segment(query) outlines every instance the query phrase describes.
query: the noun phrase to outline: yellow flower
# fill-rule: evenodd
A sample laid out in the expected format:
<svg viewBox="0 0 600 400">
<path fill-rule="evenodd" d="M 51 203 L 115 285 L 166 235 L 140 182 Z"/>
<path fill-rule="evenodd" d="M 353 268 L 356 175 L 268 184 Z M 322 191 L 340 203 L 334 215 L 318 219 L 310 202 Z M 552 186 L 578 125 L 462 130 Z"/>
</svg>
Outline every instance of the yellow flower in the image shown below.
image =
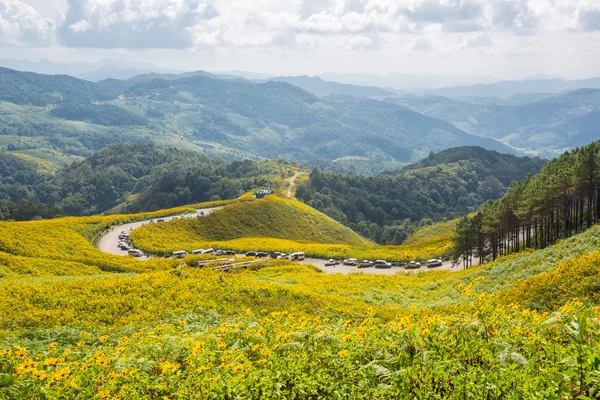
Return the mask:
<svg viewBox="0 0 600 400">
<path fill-rule="evenodd" d="M 15 346 L 15 355 L 18 359 L 22 359 L 28 356 L 29 355 L 28 351 L 24 348 L 19 346 Z"/>
<path fill-rule="evenodd" d="M 47 348 L 49 349 L 47 350 L 52 350 L 56 348 L 58 344 L 55 342 L 53 342 L 49 344 Z"/>
<path fill-rule="evenodd" d="M 109 337 L 108 335 L 102 335 L 104 336 L 100 336 L 99 339 L 100 342 L 103 343 L 107 341 Z"/>
<path fill-rule="evenodd" d="M 52 367 L 55 367 L 58 363 L 58 359 L 56 358 L 49 358 L 44 361 L 44 365 Z"/>
<path fill-rule="evenodd" d="M 173 373 L 175 372 L 180 368 L 180 364 L 177 363 L 165 362 L 161 364 L 161 375 L 164 375 L 168 373 Z"/>
<path fill-rule="evenodd" d="M 348 357 L 350 355 L 349 351 L 344 349 L 338 352 L 338 356 L 343 357 L 341 358 Z"/>
<path fill-rule="evenodd" d="M 32 371 L 32 375 L 36 378 L 41 380 L 45 380 L 48 376 L 46 372 L 45 371 L 41 371 L 36 369 Z"/>
<path fill-rule="evenodd" d="M 71 371 L 67 368 L 64 368 L 57 371 L 53 374 L 52 379 L 56 381 L 64 379 L 69 376 L 70 372 Z"/>
</svg>

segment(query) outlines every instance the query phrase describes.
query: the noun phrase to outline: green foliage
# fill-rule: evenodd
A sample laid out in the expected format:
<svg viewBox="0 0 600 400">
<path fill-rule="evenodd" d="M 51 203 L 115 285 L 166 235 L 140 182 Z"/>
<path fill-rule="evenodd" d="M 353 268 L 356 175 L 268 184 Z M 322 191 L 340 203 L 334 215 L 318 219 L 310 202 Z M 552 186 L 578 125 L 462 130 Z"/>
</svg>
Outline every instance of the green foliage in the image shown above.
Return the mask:
<svg viewBox="0 0 600 400">
<path fill-rule="evenodd" d="M 566 238 L 589 228 L 600 219 L 600 142 L 594 142 L 588 145 L 563 154 L 560 158 L 549 161 L 539 173 L 524 180 L 513 184 L 502 199 L 486 203 L 476 215 L 470 218 L 466 217 L 458 224 L 455 239 L 454 257 L 463 259 L 469 265 L 475 256 L 482 262 L 487 258 L 491 259 L 527 248 L 543 248 L 562 238 Z"/>
<path fill-rule="evenodd" d="M 51 115 L 56 117 L 74 121 L 86 121 L 95 125 L 113 126 L 145 125 L 147 121 L 146 119 L 129 111 L 117 106 L 106 104 L 88 104 L 67 103 L 55 108 L 51 111 Z"/>
<path fill-rule="evenodd" d="M 284 161 L 236 161 L 229 163 L 194 152 L 162 147 L 149 143 L 114 145 L 95 153 L 86 159 L 61 168 L 52 175 L 39 173 L 29 161 L 5 152 L 0 155 L 0 200 L 7 200 L 0 205 L 1 219 L 30 219 L 36 216 L 50 218 L 64 213 L 70 215 L 89 215 L 105 212 L 125 202 L 129 195 L 135 194 L 124 208 L 129 212 L 150 211 L 216 199 L 229 199 L 237 197 L 255 187 L 278 182 L 293 173 L 295 166 Z"/>
<path fill-rule="evenodd" d="M 432 154 L 422 161 L 394 173 L 365 177 L 353 174 L 336 174 L 313 170 L 307 185 L 298 185 L 296 197 L 341 222 L 362 235 L 380 243 L 398 244 L 400 238 L 405 238 L 418 227 L 427 223 L 427 219 L 439 221 L 443 218 L 453 219 L 480 206 L 484 201 L 502 196 L 513 181 L 521 180 L 529 174 L 537 172 L 545 162 L 537 158 L 511 156 L 475 147 L 461 147 Z"/>
<path fill-rule="evenodd" d="M 254 83 L 216 79 L 204 76 L 182 77 L 178 79 L 156 76 L 151 79 L 109 80 L 94 83 L 63 76 L 48 76 L 0 69 L 0 99 L 7 102 L 9 110 L 0 120 L 0 134 L 34 137 L 44 140 L 35 142 L 36 148 L 57 148 L 65 153 L 84 156 L 95 150 L 115 143 L 151 140 L 174 143 L 229 157 L 284 158 L 298 161 L 343 159 L 347 157 L 362 157 L 367 163 L 384 165 L 386 169 L 420 158 L 429 151 L 464 145 L 478 145 L 505 152 L 512 152 L 509 148 L 496 141 L 469 135 L 447 123 L 389 103 L 343 97 L 321 99 L 297 87 L 282 82 Z M 382 168 L 359 167 L 366 171 L 381 171 Z M 341 162 L 342 168 L 353 168 L 352 164 Z"/>
</svg>

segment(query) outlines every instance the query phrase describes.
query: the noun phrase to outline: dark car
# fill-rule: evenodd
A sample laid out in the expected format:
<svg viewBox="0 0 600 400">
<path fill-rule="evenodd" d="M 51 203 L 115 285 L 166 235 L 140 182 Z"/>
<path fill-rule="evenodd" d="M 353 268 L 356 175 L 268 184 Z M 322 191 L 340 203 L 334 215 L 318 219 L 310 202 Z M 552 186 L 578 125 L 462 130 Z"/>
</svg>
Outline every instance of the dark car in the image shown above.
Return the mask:
<svg viewBox="0 0 600 400">
<path fill-rule="evenodd" d="M 236 252 L 232 250 L 226 250 L 225 253 L 227 255 L 236 255 Z"/>
<path fill-rule="evenodd" d="M 270 257 L 274 259 L 276 259 L 285 254 L 281 252 L 274 252 L 270 254 Z"/>
<path fill-rule="evenodd" d="M 256 251 L 249 251 L 251 252 L 247 252 L 245 255 L 245 256 L 250 257 L 254 257 L 258 254 L 257 253 Z"/>
<path fill-rule="evenodd" d="M 261 258 L 268 257 L 269 255 L 268 253 L 264 252 L 257 252 L 255 256 L 257 258 Z"/>
</svg>

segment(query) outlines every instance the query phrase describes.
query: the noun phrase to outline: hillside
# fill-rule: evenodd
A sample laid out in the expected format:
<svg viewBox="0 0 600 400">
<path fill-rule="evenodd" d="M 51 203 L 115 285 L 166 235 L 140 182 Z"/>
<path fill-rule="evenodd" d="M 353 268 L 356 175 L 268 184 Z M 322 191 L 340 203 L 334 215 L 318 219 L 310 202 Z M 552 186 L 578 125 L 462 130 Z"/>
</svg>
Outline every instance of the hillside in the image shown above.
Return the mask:
<svg viewBox="0 0 600 400">
<path fill-rule="evenodd" d="M 204 218 L 188 220 L 179 220 L 166 224 L 156 224 L 137 229 L 131 236 L 134 245 L 141 249 L 154 253 L 170 253 L 174 245 L 190 251 L 204 247 L 235 246 L 236 239 L 280 239 L 296 242 L 299 247 L 301 243 L 344 244 L 354 246 L 370 246 L 371 243 L 345 227 L 302 203 L 272 195 L 260 200 L 235 204 L 213 213 Z M 222 245 L 214 242 L 227 242 Z M 249 247 L 246 251 L 253 250 Z"/>
<path fill-rule="evenodd" d="M 558 153 L 565 149 L 583 145 L 600 138 L 597 127 L 598 117 L 600 110 L 600 89 L 581 89 L 561 93 L 538 101 L 515 105 L 473 104 L 438 96 L 410 97 L 388 99 L 388 101 L 405 106 L 429 116 L 444 120 L 474 135 L 495 138 L 512 146 L 534 152 L 548 151 Z"/>
<path fill-rule="evenodd" d="M 210 200 L 235 198 L 255 187 L 268 184 L 278 185 L 283 179 L 292 175 L 300 167 L 285 161 L 236 161 L 228 163 L 220 159 L 171 147 L 164 147 L 149 143 L 111 145 L 82 160 L 54 170 L 51 164 L 40 159 L 13 152 L 0 152 L 0 200 L 11 202 L 1 205 L 7 208 L 2 213 L 1 219 L 30 219 L 36 216 L 46 218 L 61 215 L 86 215 L 102 213 L 116 207 L 129 212 L 150 211 Z M 31 203 L 27 210 L 19 210 L 19 204 L 23 202 Z"/>
<path fill-rule="evenodd" d="M 488 201 L 475 215 L 464 217 L 457 223 L 454 248 L 454 258 L 468 265 L 474 260 L 481 262 L 528 248 L 543 249 L 562 239 L 568 238 L 594 226 L 600 219 L 600 142 L 597 141 L 563 154 L 547 163 L 540 172 L 510 186 L 507 192 L 501 199 Z"/>
<path fill-rule="evenodd" d="M 343 95 L 359 97 L 380 98 L 392 97 L 396 94 L 374 86 L 364 86 L 345 84 L 334 82 L 326 81 L 318 77 L 302 76 L 291 76 L 289 77 L 273 77 L 268 79 L 268 81 L 285 82 L 303 89 L 319 97 L 325 97 L 335 95 Z"/>
<path fill-rule="evenodd" d="M 339 221 L 367 238 L 383 244 L 399 244 L 417 228 L 434 221 L 457 218 L 480 207 L 485 201 L 501 197 L 513 181 L 520 181 L 529 174 L 538 172 L 546 162 L 538 158 L 516 157 L 474 147 L 460 147 L 432 154 L 423 160 L 396 172 L 373 176 L 363 176 L 352 174 L 339 174 L 313 170 L 307 183 L 298 186 L 296 194 L 299 199 Z"/>
<path fill-rule="evenodd" d="M 282 82 L 252 83 L 246 81 L 214 77 L 209 74 L 195 73 L 179 76 L 148 75 L 123 81 L 109 80 L 93 83 L 66 76 L 51 76 L 20 72 L 1 68 L 0 75 L 0 143 L 28 149 L 57 149 L 67 155 L 84 156 L 113 143 L 151 141 L 222 156 L 228 158 L 285 158 L 298 161 L 319 160 L 332 160 L 345 157 L 362 157 L 377 163 L 401 164 L 419 159 L 430 152 L 461 145 L 477 145 L 508 153 L 515 151 L 492 139 L 473 136 L 449 124 L 402 107 L 374 100 L 341 97 L 322 99 L 298 87 Z"/>
<path fill-rule="evenodd" d="M 226 273 L 190 267 L 197 258 L 140 260 L 102 254 L 81 236 L 81 231 L 92 235 L 112 224 L 134 219 L 156 218 L 160 213 L 132 216 L 72 218 L 52 221 L 0 223 L 0 300 L 0 366 L 3 376 L 0 398 L 32 398 L 50 391 L 58 396 L 70 398 L 98 392 L 107 396 L 142 398 L 150 392 L 159 396 L 223 398 L 227 396 L 268 398 L 347 397 L 399 398 L 440 396 L 444 398 L 487 397 L 556 398 L 575 398 L 600 387 L 596 357 L 600 329 L 596 325 L 600 263 L 598 226 L 543 250 L 515 254 L 487 265 L 458 272 L 443 271 L 411 275 L 323 274 L 308 266 L 279 261 L 254 264 L 253 268 Z M 255 201 L 251 204 L 262 208 L 267 202 Z M 172 228 L 182 221 L 163 224 Z"/>
<path fill-rule="evenodd" d="M 600 78 L 591 78 L 589 79 L 567 81 L 562 79 L 534 79 L 519 81 L 504 81 L 486 84 L 479 84 L 475 85 L 450 87 L 428 90 L 427 93 L 448 97 L 495 97 L 503 99 L 509 98 L 518 95 L 533 93 L 558 93 L 566 91 L 588 88 L 600 89 Z"/>
</svg>

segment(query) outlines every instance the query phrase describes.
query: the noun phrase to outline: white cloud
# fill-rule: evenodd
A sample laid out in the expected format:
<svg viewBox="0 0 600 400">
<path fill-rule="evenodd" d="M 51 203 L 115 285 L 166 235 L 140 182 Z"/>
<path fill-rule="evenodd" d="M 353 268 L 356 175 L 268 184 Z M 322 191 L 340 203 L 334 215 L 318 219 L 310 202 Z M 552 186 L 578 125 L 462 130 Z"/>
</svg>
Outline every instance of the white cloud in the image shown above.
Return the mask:
<svg viewBox="0 0 600 400">
<path fill-rule="evenodd" d="M 457 47 L 462 50 L 473 48 L 479 48 L 491 46 L 493 42 L 490 35 L 487 33 L 478 33 L 476 34 L 471 34 L 462 36 Z"/>
<path fill-rule="evenodd" d="M 434 50 L 438 45 L 439 41 L 433 38 L 425 36 L 419 36 L 412 40 L 411 46 L 412 50 L 417 51 L 421 51 L 426 52 Z"/>
<path fill-rule="evenodd" d="M 0 46 L 18 48 L 24 46 L 58 46 L 74 53 L 87 51 L 106 54 L 162 50 L 187 52 L 191 49 L 197 54 L 255 55 L 264 60 L 280 55 L 285 60 L 294 55 L 307 62 L 335 54 L 335 60 L 369 60 L 398 58 L 398 68 L 403 68 L 408 53 L 418 59 L 429 57 L 457 57 L 494 56 L 501 60 L 503 56 L 547 55 L 553 61 L 553 54 L 584 54 L 597 47 L 600 28 L 600 0 L 252 0 L 0 0 Z"/>
<path fill-rule="evenodd" d="M 52 20 L 43 18 L 33 7 L 19 0 L 0 0 L 0 47 L 5 46 L 44 46 L 52 43 L 55 27 L 55 25 Z"/>
</svg>

